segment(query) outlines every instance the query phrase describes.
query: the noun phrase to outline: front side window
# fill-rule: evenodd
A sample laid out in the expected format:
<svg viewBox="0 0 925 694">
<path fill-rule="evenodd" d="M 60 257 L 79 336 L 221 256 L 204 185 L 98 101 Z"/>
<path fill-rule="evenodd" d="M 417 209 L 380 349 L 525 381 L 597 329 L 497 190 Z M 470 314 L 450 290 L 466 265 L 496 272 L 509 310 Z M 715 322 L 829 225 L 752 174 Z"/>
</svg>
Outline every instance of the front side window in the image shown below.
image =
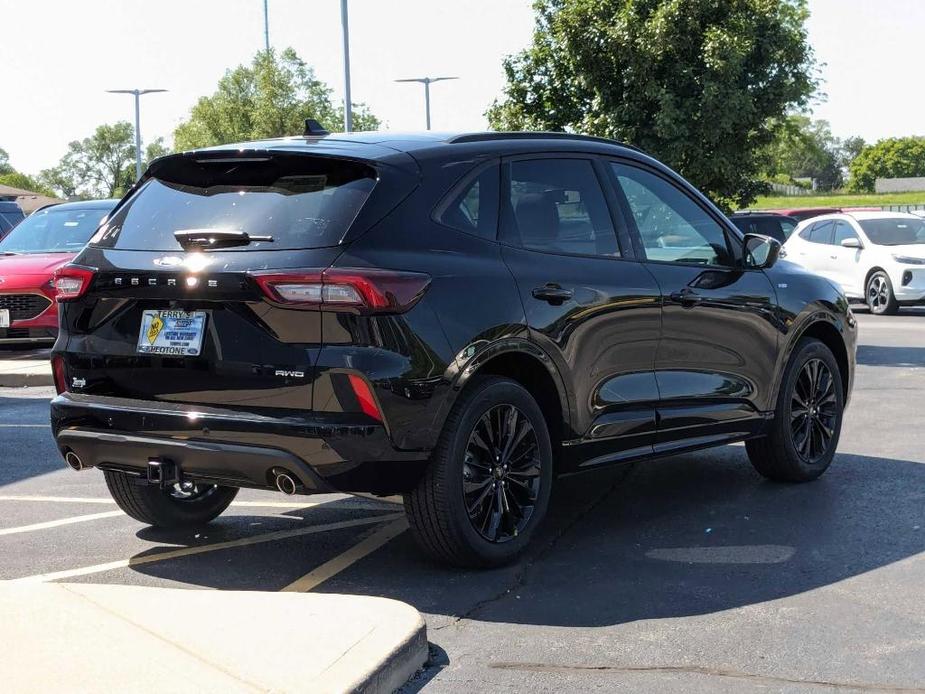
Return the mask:
<svg viewBox="0 0 925 694">
<path fill-rule="evenodd" d="M 71 208 L 55 206 L 35 212 L 16 226 L 0 243 L 0 253 L 40 253 L 77 252 L 85 246 L 111 208 Z"/>
<path fill-rule="evenodd" d="M 437 210 L 437 218 L 440 223 L 458 230 L 492 240 L 497 237 L 498 197 L 500 182 L 499 167 L 495 164 L 487 167 L 471 180 L 446 203 Z"/>
<path fill-rule="evenodd" d="M 506 192 L 509 213 L 506 217 L 504 238 L 506 242 L 529 249 L 553 253 L 559 253 L 619 257 L 620 253 L 608 206 L 592 163 L 588 160 L 551 158 L 535 160 L 516 161 L 509 164 L 509 188 Z"/>
<path fill-rule="evenodd" d="M 710 215 L 682 190 L 661 177 L 637 167 L 614 163 L 613 168 L 639 232 L 648 259 L 652 261 L 731 266 L 733 262 L 724 230 Z"/>
<path fill-rule="evenodd" d="M 842 221 L 838 221 L 835 226 L 834 235 L 832 243 L 835 245 L 841 245 L 842 241 L 849 239 L 857 239 L 857 234 L 848 222 Z"/>
<path fill-rule="evenodd" d="M 230 251 L 309 249 L 338 245 L 375 186 L 375 172 L 371 167 L 351 161 L 294 154 L 279 154 L 271 157 L 200 159 L 179 156 L 162 164 L 155 173 L 118 211 L 93 241 L 100 246 L 128 250 L 178 251 L 182 248 L 174 234 L 179 231 L 223 230 L 244 232 L 252 236 L 269 236 L 273 241 L 258 241 Z"/>
<path fill-rule="evenodd" d="M 858 221 L 860 225 L 872 244 L 888 246 L 925 244 L 925 220 L 898 217 L 894 218 L 868 219 Z"/>
</svg>

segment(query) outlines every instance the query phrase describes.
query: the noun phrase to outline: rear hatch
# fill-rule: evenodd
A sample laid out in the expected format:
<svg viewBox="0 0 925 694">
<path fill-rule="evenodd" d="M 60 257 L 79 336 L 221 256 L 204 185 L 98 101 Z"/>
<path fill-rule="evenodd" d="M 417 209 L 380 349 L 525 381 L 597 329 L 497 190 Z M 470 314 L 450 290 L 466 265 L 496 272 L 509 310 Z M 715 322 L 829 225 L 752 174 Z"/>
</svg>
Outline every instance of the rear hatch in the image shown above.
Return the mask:
<svg viewBox="0 0 925 694">
<path fill-rule="evenodd" d="M 329 267 L 342 250 L 341 241 L 367 205 L 381 173 L 368 162 L 291 153 L 231 152 L 178 155 L 155 163 L 140 187 L 114 213 L 74 264 L 93 271 L 71 270 L 70 289 L 74 296 L 62 302 L 62 338 L 68 371 L 68 386 L 73 392 L 236 408 L 312 409 L 313 366 L 322 343 L 320 312 L 279 302 L 258 280 L 260 273 L 299 270 L 300 277 Z"/>
</svg>

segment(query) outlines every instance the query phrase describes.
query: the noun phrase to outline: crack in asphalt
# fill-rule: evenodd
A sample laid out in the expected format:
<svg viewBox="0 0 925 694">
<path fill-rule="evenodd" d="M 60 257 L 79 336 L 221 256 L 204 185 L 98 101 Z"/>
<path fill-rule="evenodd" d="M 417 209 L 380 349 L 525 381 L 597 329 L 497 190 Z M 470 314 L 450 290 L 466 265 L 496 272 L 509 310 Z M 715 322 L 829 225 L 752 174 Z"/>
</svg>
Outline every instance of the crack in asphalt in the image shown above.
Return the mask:
<svg viewBox="0 0 925 694">
<path fill-rule="evenodd" d="M 564 537 L 621 486 L 635 468 L 635 464 L 628 464 L 623 471 L 603 493 L 598 496 L 582 509 L 569 521 L 564 524 L 543 546 L 533 553 L 516 574 L 508 586 L 494 595 L 478 602 L 451 622 L 432 629 L 435 632 L 451 627 L 457 626 L 460 622 L 470 619 L 478 612 L 490 605 L 504 599 L 514 591 L 526 585 L 528 577 L 534 567 L 552 551 Z"/>
<path fill-rule="evenodd" d="M 698 674 L 708 676 L 745 680 L 770 684 L 786 684 L 811 685 L 839 689 L 847 689 L 863 691 L 900 692 L 914 694 L 925 692 L 923 688 L 861 682 L 840 682 L 834 681 L 792 678 L 770 675 L 764 675 L 732 670 L 691 665 L 687 666 L 602 666 L 576 665 L 560 665 L 536 663 L 496 662 L 486 665 L 491 669 L 554 673 L 593 672 L 626 674 L 627 673 L 667 673 Z"/>
</svg>

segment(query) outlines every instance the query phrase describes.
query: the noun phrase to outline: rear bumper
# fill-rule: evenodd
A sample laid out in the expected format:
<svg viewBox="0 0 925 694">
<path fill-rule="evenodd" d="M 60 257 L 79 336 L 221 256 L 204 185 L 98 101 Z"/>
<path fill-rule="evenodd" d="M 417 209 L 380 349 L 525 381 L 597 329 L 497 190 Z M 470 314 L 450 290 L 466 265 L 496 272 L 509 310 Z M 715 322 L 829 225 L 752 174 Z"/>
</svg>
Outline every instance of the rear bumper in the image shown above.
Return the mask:
<svg viewBox="0 0 925 694">
<path fill-rule="evenodd" d="M 148 461 L 153 458 L 174 463 L 183 479 L 241 487 L 275 489 L 275 473 L 284 471 L 296 480 L 301 494 L 337 491 L 393 495 L 413 488 L 427 463 L 428 453 L 399 451 L 393 447 L 385 427 L 362 415 L 311 413 L 301 416 L 271 416 L 218 408 L 65 393 L 51 402 L 52 430 L 62 455 L 71 450 L 79 456 L 83 465 L 147 476 Z"/>
</svg>

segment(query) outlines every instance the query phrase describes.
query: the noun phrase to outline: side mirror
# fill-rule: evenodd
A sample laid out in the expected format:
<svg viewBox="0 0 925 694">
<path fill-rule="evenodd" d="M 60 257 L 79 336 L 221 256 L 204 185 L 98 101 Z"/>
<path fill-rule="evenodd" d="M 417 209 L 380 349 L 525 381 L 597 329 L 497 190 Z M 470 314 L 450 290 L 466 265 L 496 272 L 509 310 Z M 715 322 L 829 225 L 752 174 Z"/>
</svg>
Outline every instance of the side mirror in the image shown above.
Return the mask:
<svg viewBox="0 0 925 694">
<path fill-rule="evenodd" d="M 851 238 L 846 238 L 841 241 L 841 246 L 847 248 L 858 249 L 862 249 L 863 245 L 857 237 L 849 237 Z"/>
<path fill-rule="evenodd" d="M 766 269 L 771 267 L 775 264 L 781 253 L 781 246 L 780 242 L 770 237 L 757 234 L 745 234 L 743 242 L 745 267 L 760 269 Z"/>
</svg>

